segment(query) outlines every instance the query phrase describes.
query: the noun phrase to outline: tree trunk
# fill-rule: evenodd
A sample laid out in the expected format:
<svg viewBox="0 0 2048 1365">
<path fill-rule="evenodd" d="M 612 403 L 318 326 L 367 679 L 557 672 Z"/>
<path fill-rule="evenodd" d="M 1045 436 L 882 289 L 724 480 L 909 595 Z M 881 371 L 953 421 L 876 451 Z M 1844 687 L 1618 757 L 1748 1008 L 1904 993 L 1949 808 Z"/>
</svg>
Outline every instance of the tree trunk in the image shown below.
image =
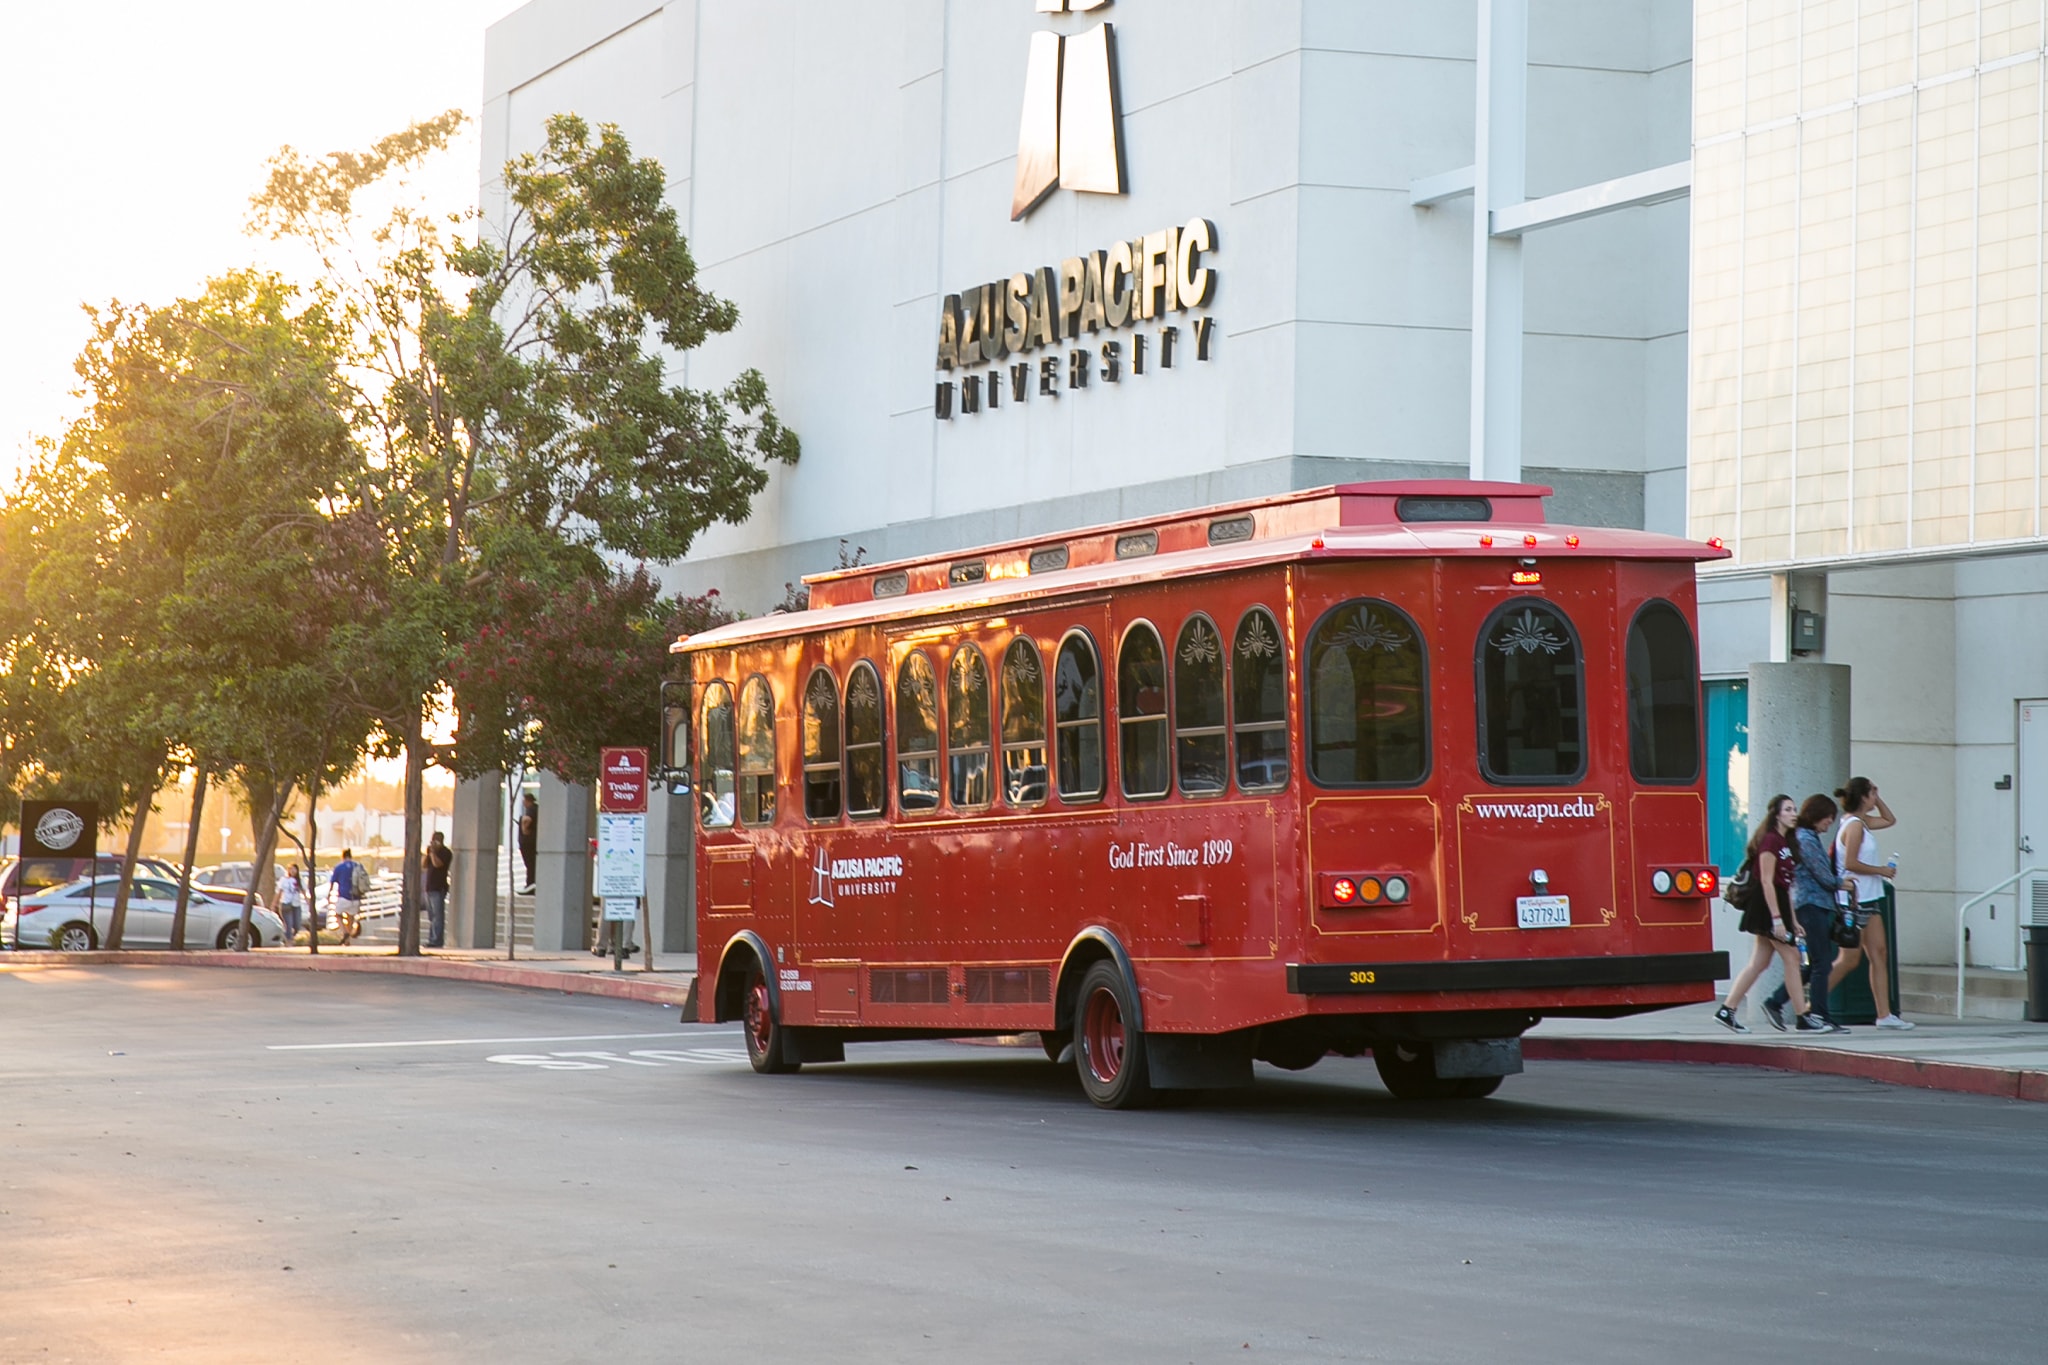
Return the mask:
<svg viewBox="0 0 2048 1365">
<path fill-rule="evenodd" d="M 152 789 L 138 804 L 131 825 L 124 854 L 121 876 L 110 915 L 107 940 L 104 946 L 110 949 L 121 948 L 131 887 L 144 836 L 147 818 L 153 808 L 156 790 Z"/>
<path fill-rule="evenodd" d="M 269 801 L 260 807 L 268 813 L 257 833 L 255 860 L 249 887 L 244 899 L 240 918 L 241 932 L 237 950 L 246 951 L 251 941 L 251 922 L 260 887 L 274 882 L 270 872 L 279 835 L 280 822 L 294 785 L 287 782 L 273 787 Z"/>
<path fill-rule="evenodd" d="M 305 891 L 307 905 L 305 909 L 310 955 L 319 954 L 319 884 L 317 874 L 317 800 L 319 793 L 316 776 L 315 785 L 309 785 L 306 818 L 306 834 L 307 863 Z"/>
<path fill-rule="evenodd" d="M 429 753 L 424 734 L 424 717 L 419 706 L 408 707 L 405 724 L 404 742 L 406 761 L 404 793 L 404 830 L 401 872 L 401 904 L 398 951 L 401 956 L 419 956 L 421 951 L 421 937 L 423 826 L 423 779 Z"/>
<path fill-rule="evenodd" d="M 203 807 L 208 783 L 205 769 L 197 769 L 195 773 L 194 792 L 170 935 L 171 951 L 183 951 L 192 874 L 202 830 Z"/>
</svg>

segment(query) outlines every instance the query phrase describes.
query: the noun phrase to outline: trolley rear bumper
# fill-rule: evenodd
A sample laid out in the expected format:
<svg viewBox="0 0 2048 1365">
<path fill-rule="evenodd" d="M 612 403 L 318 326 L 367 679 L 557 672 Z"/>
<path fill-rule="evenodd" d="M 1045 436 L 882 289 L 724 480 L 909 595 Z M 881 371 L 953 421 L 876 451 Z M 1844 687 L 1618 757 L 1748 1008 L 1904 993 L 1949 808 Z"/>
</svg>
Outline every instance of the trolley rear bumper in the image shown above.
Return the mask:
<svg viewBox="0 0 2048 1365">
<path fill-rule="evenodd" d="M 1295 995 L 1345 995 L 1498 990 L 1517 991 L 1646 986 L 1716 982 L 1729 976 L 1728 956 L 1723 952 L 1630 956 L 1431 962 L 1288 964 L 1287 989 Z"/>
</svg>

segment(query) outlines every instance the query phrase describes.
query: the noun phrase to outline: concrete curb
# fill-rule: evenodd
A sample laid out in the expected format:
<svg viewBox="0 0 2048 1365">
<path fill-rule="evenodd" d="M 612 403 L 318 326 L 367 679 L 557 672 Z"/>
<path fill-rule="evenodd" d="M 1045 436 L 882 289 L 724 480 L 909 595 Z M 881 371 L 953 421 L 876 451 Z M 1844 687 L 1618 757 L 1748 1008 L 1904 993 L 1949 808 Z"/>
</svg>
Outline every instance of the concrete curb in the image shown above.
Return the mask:
<svg viewBox="0 0 2048 1365">
<path fill-rule="evenodd" d="M 1740 1065 L 1864 1079 L 1890 1084 L 2048 1103 L 2048 1072 L 2018 1070 L 1989 1066 L 1769 1043 L 1726 1043 L 1677 1039 L 1523 1038 L 1523 1055 L 1527 1059 Z"/>
<path fill-rule="evenodd" d="M 333 953 L 312 954 L 199 950 L 182 952 L 125 950 L 76 953 L 34 950 L 0 953 L 0 966 L 169 965 L 401 975 L 578 994 L 680 1007 L 688 997 L 691 975 L 550 970 L 523 966 L 516 962 L 484 962 L 462 959 Z"/>
</svg>

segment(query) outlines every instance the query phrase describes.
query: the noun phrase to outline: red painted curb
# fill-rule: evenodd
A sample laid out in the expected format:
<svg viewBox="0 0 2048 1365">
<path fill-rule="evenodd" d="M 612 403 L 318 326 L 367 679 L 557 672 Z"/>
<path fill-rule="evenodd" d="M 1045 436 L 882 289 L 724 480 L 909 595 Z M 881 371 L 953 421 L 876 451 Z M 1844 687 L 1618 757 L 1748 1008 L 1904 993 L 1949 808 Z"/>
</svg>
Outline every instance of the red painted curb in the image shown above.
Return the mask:
<svg viewBox="0 0 2048 1365">
<path fill-rule="evenodd" d="M 1971 1064 L 1847 1052 L 1826 1048 L 1764 1043 L 1726 1043 L 1672 1039 L 1523 1038 L 1523 1056 L 1529 1059 L 1651 1062 L 1751 1066 L 1865 1079 L 1883 1083 L 2048 1103 L 2048 1072 L 2026 1071 Z"/>
<path fill-rule="evenodd" d="M 368 972 L 460 981 L 679 1006 L 687 1000 L 691 977 L 667 975 L 650 979 L 646 973 L 611 973 L 551 970 L 523 967 L 516 962 L 481 962 L 462 959 L 334 954 L 255 953 L 207 950 L 181 952 L 138 950 L 73 953 L 30 950 L 0 954 L 0 966 L 164 965 L 334 972 Z"/>
</svg>

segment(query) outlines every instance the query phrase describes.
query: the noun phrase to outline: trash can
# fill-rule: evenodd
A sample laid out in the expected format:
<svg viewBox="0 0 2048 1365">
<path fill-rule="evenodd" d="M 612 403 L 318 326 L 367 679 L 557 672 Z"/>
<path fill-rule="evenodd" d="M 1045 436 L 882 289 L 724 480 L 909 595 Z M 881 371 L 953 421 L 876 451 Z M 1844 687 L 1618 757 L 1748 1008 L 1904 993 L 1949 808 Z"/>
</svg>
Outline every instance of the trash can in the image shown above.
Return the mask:
<svg viewBox="0 0 2048 1365">
<path fill-rule="evenodd" d="M 1875 1001 L 1869 985 L 1869 960 L 1866 953 L 1829 996 L 1829 1016 L 1842 1024 L 1873 1024 L 1876 1018 Z M 1888 999 L 1891 1009 L 1896 1013 L 1899 1007 L 1898 980 L 1898 959 L 1894 888 L 1887 882 L 1880 910 L 1888 951 Z"/>
<path fill-rule="evenodd" d="M 2024 1018 L 2030 1022 L 2048 1022 L 2048 924 L 2030 925 L 2025 928 L 2027 985 Z"/>
</svg>

